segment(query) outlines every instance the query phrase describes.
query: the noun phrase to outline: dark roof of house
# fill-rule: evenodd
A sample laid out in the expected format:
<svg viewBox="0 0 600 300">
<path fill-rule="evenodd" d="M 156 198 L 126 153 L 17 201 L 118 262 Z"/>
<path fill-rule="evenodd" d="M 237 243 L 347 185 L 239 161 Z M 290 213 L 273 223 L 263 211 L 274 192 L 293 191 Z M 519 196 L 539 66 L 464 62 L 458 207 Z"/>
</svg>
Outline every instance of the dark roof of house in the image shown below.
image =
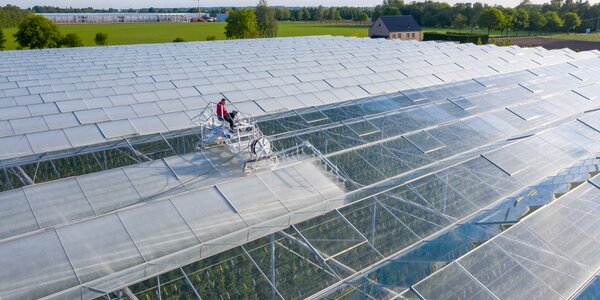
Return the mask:
<svg viewBox="0 0 600 300">
<path fill-rule="evenodd" d="M 422 30 L 421 28 L 415 19 L 412 15 L 404 15 L 402 16 L 381 16 L 382 21 L 390 32 L 418 31 Z"/>
</svg>

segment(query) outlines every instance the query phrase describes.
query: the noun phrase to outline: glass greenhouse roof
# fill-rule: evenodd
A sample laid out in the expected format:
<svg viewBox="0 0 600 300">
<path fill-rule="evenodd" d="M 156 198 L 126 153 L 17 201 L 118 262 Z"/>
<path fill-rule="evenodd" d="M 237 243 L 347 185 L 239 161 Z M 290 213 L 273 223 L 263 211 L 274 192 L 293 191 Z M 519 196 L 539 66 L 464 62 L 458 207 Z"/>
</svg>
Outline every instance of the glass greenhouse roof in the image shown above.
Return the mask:
<svg viewBox="0 0 600 300">
<path fill-rule="evenodd" d="M 237 41 L 0 52 L 0 136 L 0 291 L 0 298 L 109 299 L 368 298 L 514 298 L 515 294 L 564 299 L 580 293 L 600 269 L 594 256 L 594 223 L 600 147 L 600 107 L 594 94 L 600 81 L 595 74 L 600 67 L 600 53 L 532 48 L 481 46 L 332 37 L 309 37 Z M 198 129 L 192 119 L 210 102 L 226 97 L 236 109 L 257 116 L 258 125 L 278 152 L 295 147 L 298 151 L 281 157 L 278 167 L 245 175 L 241 158 L 219 147 L 197 151 Z"/>
</svg>

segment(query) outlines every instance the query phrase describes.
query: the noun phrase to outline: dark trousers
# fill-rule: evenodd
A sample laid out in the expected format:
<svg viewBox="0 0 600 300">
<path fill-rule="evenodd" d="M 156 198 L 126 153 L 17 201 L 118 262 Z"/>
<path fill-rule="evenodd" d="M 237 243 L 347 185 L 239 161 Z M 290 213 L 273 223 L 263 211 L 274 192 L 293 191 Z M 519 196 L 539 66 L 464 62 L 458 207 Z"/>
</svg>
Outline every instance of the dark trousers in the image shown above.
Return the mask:
<svg viewBox="0 0 600 300">
<path fill-rule="evenodd" d="M 230 128 L 234 129 L 232 128 L 236 127 L 234 125 L 234 119 L 237 113 L 238 112 L 232 111 L 234 112 L 229 113 L 226 115 L 222 117 L 219 117 L 220 121 L 221 120 L 227 121 L 230 125 Z"/>
</svg>

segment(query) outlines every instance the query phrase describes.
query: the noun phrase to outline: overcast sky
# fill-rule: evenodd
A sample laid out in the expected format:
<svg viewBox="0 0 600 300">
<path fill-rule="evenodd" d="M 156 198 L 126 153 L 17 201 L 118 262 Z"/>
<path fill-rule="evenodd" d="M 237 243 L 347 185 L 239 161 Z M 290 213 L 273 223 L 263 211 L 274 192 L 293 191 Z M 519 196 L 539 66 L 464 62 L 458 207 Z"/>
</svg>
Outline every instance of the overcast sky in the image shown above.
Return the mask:
<svg viewBox="0 0 600 300">
<path fill-rule="evenodd" d="M 195 7 L 198 3 L 194 0 L 101 0 L 97 1 L 87 0 L 0 0 L 0 5 L 13 4 L 25 8 L 37 5 L 44 6 L 75 7 L 116 8 L 131 8 L 154 7 Z M 329 6 L 374 6 L 381 3 L 383 0 L 363 0 L 359 1 L 353 0 L 268 0 L 269 5 L 294 6 L 316 6 L 320 5 Z M 200 0 L 200 5 L 205 7 L 218 6 L 254 6 L 259 0 Z M 482 2 L 489 4 L 500 4 L 506 6 L 516 6 L 521 0 L 483 0 Z M 469 0 L 457 1 L 445 1 L 451 4 L 459 2 L 470 2 Z M 550 1 L 538 0 L 533 0 L 532 3 L 543 3 Z M 598 3 L 600 0 L 591 0 L 590 3 Z"/>
</svg>

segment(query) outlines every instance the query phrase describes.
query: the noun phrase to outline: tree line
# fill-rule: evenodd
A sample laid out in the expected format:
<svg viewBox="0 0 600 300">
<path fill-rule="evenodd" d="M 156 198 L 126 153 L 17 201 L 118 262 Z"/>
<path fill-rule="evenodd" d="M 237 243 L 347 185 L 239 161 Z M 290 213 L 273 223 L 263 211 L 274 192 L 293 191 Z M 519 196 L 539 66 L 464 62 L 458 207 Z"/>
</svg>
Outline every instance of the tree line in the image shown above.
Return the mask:
<svg viewBox="0 0 600 300">
<path fill-rule="evenodd" d="M 473 29 L 479 27 L 494 30 L 506 31 L 510 30 L 549 31 L 553 32 L 562 30 L 567 31 L 583 31 L 587 28 L 596 29 L 600 10 L 600 2 L 592 5 L 588 1 L 578 0 L 555 0 L 542 4 L 532 4 L 530 0 L 524 0 L 517 7 L 490 6 L 480 2 L 470 3 L 458 3 L 452 6 L 444 2 L 436 2 L 428 1 L 405 4 L 403 0 L 384 0 L 382 4 L 375 7 L 371 16 L 373 20 L 382 15 L 413 15 L 420 25 L 426 27 L 453 27 L 460 30 L 469 27 Z"/>
<path fill-rule="evenodd" d="M 35 49 L 69 47 L 80 47 L 84 46 L 80 37 L 74 33 L 70 33 L 63 35 L 59 27 L 50 20 L 40 15 L 36 15 L 30 14 L 20 21 L 17 27 L 17 31 L 13 36 L 20 49 L 26 48 Z M 97 46 L 108 45 L 108 37 L 107 33 L 97 32 L 94 39 Z M 6 38 L 0 28 L 0 50 L 4 49 Z"/>
<path fill-rule="evenodd" d="M 230 10 L 226 20 L 227 24 L 225 27 L 225 36 L 229 39 L 264 38 L 277 37 L 278 24 L 275 18 L 275 10 L 267 5 L 266 0 L 260 0 L 255 9 L 240 9 Z"/>
<path fill-rule="evenodd" d="M 581 0 L 555 0 L 542 4 L 533 4 L 528 0 L 524 0 L 516 7 L 490 6 L 480 2 L 470 3 L 458 3 L 452 6 L 447 3 L 430 1 L 405 3 L 401 0 L 383 0 L 382 4 L 373 8 L 357 7 L 269 7 L 265 1 L 261 0 L 255 8 L 212 8 L 212 14 L 229 12 L 224 35 L 229 39 L 240 38 L 277 37 L 277 21 L 340 21 L 344 20 L 361 21 L 373 20 L 383 15 L 413 15 L 423 27 L 440 27 L 455 28 L 460 31 L 466 28 L 483 28 L 489 31 L 497 30 L 508 35 L 510 29 L 515 31 L 515 35 L 524 30 L 531 32 L 583 31 L 587 28 L 596 29 L 600 20 L 600 3 L 594 4 Z M 43 32 L 45 38 L 37 37 L 29 38 L 14 36 L 21 47 L 38 48 L 82 45 L 79 38 L 73 34 L 63 36 L 54 23 L 33 17 L 33 12 L 121 12 L 125 10 L 98 10 L 91 8 L 74 9 L 70 8 L 66 9 L 44 6 L 36 6 L 30 9 L 22 9 L 16 6 L 8 5 L 0 8 L 0 51 L 7 39 L 1 28 L 20 27 L 36 24 L 37 33 Z M 137 9 L 135 12 L 167 12 L 162 9 Z M 172 12 L 190 11 L 194 9 L 166 9 Z M 33 19 L 25 23 L 25 19 Z M 103 44 L 101 39 L 99 45 Z"/>
</svg>

